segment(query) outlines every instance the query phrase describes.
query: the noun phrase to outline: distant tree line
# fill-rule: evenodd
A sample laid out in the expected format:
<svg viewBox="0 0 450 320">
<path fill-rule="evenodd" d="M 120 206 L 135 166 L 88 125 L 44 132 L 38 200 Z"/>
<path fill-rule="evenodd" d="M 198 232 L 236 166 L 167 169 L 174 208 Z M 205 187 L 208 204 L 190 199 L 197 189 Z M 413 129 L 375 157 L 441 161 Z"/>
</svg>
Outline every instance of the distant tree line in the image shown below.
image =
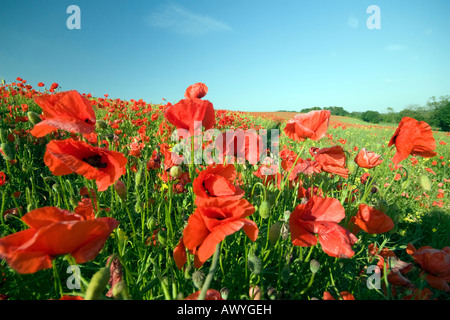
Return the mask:
<svg viewBox="0 0 450 320">
<path fill-rule="evenodd" d="M 330 110 L 332 115 L 357 118 L 370 123 L 389 123 L 396 124 L 404 117 L 410 117 L 420 121 L 424 121 L 434 128 L 443 131 L 450 132 L 450 95 L 437 98 L 432 96 L 424 106 L 416 105 L 409 105 L 399 112 L 395 112 L 392 108 L 388 107 L 386 112 L 381 113 L 377 111 L 371 110 L 360 112 L 347 112 L 344 108 L 336 106 L 324 107 L 325 108 L 316 107 L 306 108 L 299 111 L 303 113 L 315 110 Z"/>
</svg>

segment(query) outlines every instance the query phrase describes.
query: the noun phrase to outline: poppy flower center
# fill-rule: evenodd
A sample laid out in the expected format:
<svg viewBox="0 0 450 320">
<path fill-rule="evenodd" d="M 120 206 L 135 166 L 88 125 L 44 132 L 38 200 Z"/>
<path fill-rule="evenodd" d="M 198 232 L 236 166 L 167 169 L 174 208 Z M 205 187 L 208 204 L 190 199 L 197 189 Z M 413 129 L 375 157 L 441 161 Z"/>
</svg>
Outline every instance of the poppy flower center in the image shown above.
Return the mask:
<svg viewBox="0 0 450 320">
<path fill-rule="evenodd" d="M 95 155 L 85 158 L 81 159 L 93 167 L 98 168 L 105 168 L 107 167 L 107 163 L 105 162 L 101 162 L 101 156 L 99 155 Z"/>
<path fill-rule="evenodd" d="M 88 118 L 84 120 L 84 122 L 90 125 L 94 125 L 95 124 L 95 120 L 91 118 Z"/>
</svg>

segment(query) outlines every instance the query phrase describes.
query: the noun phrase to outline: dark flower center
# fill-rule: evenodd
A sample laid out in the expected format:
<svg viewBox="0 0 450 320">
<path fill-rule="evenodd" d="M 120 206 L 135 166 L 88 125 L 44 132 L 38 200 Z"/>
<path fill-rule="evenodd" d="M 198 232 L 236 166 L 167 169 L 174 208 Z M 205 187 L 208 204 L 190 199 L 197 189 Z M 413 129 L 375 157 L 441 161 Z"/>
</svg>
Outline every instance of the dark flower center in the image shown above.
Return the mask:
<svg viewBox="0 0 450 320">
<path fill-rule="evenodd" d="M 98 168 L 105 168 L 107 167 L 107 163 L 105 162 L 101 162 L 101 156 L 99 155 L 95 155 L 85 158 L 81 159 L 93 167 Z"/>
</svg>

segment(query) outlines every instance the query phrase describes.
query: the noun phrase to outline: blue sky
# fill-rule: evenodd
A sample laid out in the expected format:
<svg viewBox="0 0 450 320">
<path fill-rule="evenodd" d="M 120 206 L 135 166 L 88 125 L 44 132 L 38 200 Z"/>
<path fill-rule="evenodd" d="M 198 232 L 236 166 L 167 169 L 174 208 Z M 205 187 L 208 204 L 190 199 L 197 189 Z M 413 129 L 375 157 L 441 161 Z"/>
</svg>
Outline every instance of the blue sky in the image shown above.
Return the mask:
<svg viewBox="0 0 450 320">
<path fill-rule="evenodd" d="M 349 111 L 377 110 L 385 113 L 387 106 L 399 111 L 411 104 L 424 105 L 431 96 L 450 95 L 450 1 L 384 0 L 309 1 L 293 0 L 192 0 L 188 1 L 134 0 L 109 1 L 99 0 L 33 0 L 23 1 L 2 0 L 0 4 L 0 76 L 10 83 L 20 76 L 34 86 L 41 81 L 49 86 L 53 82 L 60 83 L 62 90 L 75 90 L 100 96 L 107 93 L 111 98 L 142 99 L 150 103 L 161 103 L 163 98 L 172 102 L 182 99 L 188 85 L 202 81 L 210 88 L 206 98 L 218 109 L 253 111 L 299 110 L 310 107 L 340 106 Z M 67 29 L 66 22 L 70 15 L 65 11 L 71 4 L 79 6 L 81 13 L 81 29 Z M 372 14 L 365 12 L 371 4 L 380 7 L 381 29 L 369 29 L 365 23 Z"/>
</svg>

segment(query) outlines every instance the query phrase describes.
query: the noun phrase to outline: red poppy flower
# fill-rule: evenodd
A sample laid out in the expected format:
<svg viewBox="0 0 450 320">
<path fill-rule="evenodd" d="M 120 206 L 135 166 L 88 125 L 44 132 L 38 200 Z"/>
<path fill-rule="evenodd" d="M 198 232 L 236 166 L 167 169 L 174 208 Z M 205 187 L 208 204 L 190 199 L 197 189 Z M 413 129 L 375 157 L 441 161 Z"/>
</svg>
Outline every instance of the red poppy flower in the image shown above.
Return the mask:
<svg viewBox="0 0 450 320">
<path fill-rule="evenodd" d="M 340 297 L 337 299 L 342 300 L 355 300 L 355 297 L 350 293 L 346 291 L 342 291 L 341 293 L 340 291 Z M 323 295 L 323 300 L 336 300 L 331 294 L 330 292 L 326 291 L 325 291 Z"/>
<path fill-rule="evenodd" d="M 3 186 L 6 182 L 6 174 L 4 172 L 0 171 L 0 186 Z"/>
<path fill-rule="evenodd" d="M 331 146 L 333 147 L 319 149 L 315 147 L 310 148 L 310 153 L 315 159 L 317 163 L 315 166 L 325 172 L 336 174 L 347 179 L 349 171 L 346 167 L 346 157 L 342 147 L 340 146 Z"/>
<path fill-rule="evenodd" d="M 293 118 L 288 121 L 284 129 L 287 136 L 295 141 L 303 141 L 308 138 L 315 141 L 320 140 L 326 134 L 329 124 L 330 117 L 332 112 L 328 110 L 318 110 L 316 111 L 311 111 L 305 114 L 301 114 L 297 115 Z"/>
<path fill-rule="evenodd" d="M 246 199 L 234 200 L 226 200 L 215 198 L 201 200 L 198 207 L 188 219 L 188 223 L 183 232 L 183 242 L 186 248 L 195 254 L 195 259 L 194 264 L 197 269 L 214 254 L 217 245 L 228 236 L 242 229 L 251 241 L 255 241 L 258 235 L 258 227 L 254 221 L 247 219 L 247 217 L 254 213 L 255 209 Z"/>
<path fill-rule="evenodd" d="M 43 87 L 44 85 L 44 83 L 43 82 L 39 82 L 38 85 L 39 87 Z"/>
<path fill-rule="evenodd" d="M 351 218 L 351 221 L 355 224 L 352 231 L 355 233 L 359 232 L 361 229 L 368 233 L 373 234 L 377 234 L 384 233 L 390 231 L 394 227 L 394 223 L 392 219 L 387 215 L 380 211 L 365 204 L 360 204 L 359 209 L 356 215 Z"/>
<path fill-rule="evenodd" d="M 103 148 L 94 147 L 85 142 L 70 139 L 64 140 L 52 140 L 47 145 L 44 157 L 44 162 L 53 174 L 57 176 L 75 173 L 79 174 L 90 180 L 95 180 L 99 191 L 104 191 L 124 174 L 126 170 L 127 159 L 124 155 L 118 152 Z"/>
<path fill-rule="evenodd" d="M 192 136 L 195 132 L 202 129 L 202 125 L 205 130 L 213 128 L 216 122 L 215 115 L 215 111 L 211 102 L 207 100 L 203 100 L 199 98 L 204 96 L 206 94 L 207 90 L 206 86 L 197 85 L 193 85 L 186 90 L 185 96 L 190 98 L 183 99 L 173 105 L 168 106 L 164 114 L 166 119 L 178 129 L 187 129 Z"/>
<path fill-rule="evenodd" d="M 278 171 L 278 166 L 273 164 L 273 165 L 268 166 L 264 165 L 260 165 L 257 170 L 252 173 L 258 178 L 262 179 L 262 183 L 266 186 L 267 186 L 271 183 L 276 187 L 279 189 L 281 188 L 281 182 L 283 178 L 281 173 L 279 172 Z"/>
<path fill-rule="evenodd" d="M 354 160 L 357 165 L 362 168 L 366 168 L 369 169 L 379 165 L 384 161 L 381 159 L 381 155 L 379 155 L 371 151 L 367 151 L 366 148 L 362 148 L 357 155 Z"/>
<path fill-rule="evenodd" d="M 233 164 L 224 165 L 220 164 L 216 165 L 210 165 L 204 170 L 200 172 L 193 182 L 193 192 L 197 195 L 196 202 L 198 198 L 213 198 L 218 197 L 230 199 L 239 199 L 243 197 L 245 192 L 238 186 L 234 184 L 237 177 L 235 168 Z"/>
<path fill-rule="evenodd" d="M 35 125 L 30 132 L 34 137 L 41 137 L 58 129 L 64 130 L 72 133 L 89 134 L 95 132 L 96 116 L 91 104 L 87 99 L 76 91 L 75 90 L 54 94 L 49 94 L 35 97 L 35 102 L 42 108 L 43 114 L 43 120 Z"/>
<path fill-rule="evenodd" d="M 71 254 L 77 263 L 83 263 L 94 259 L 103 247 L 110 234 L 119 224 L 115 219 L 107 217 L 92 219 L 76 213 L 54 207 L 44 207 L 29 212 L 21 218 L 30 228 L 9 235 L 0 239 L 0 258 L 5 259 L 10 267 L 21 273 L 32 273 L 51 267 L 53 258 L 62 255 Z"/>
<path fill-rule="evenodd" d="M 223 300 L 223 299 L 219 291 L 214 289 L 208 289 L 205 296 L 205 300 Z M 199 290 L 185 298 L 184 300 L 198 300 L 198 298 L 201 292 L 201 290 Z"/>
<path fill-rule="evenodd" d="M 356 236 L 338 224 L 345 216 L 345 210 L 338 200 L 333 198 L 323 198 L 313 195 L 306 204 L 301 204 L 297 206 L 290 216 L 289 221 L 292 245 L 307 247 L 316 245 L 318 240 L 324 252 L 333 257 L 348 258 L 353 256 L 354 252 L 351 248 L 357 240 Z"/>
<path fill-rule="evenodd" d="M 433 157 L 438 154 L 432 150 L 436 150 L 436 145 L 431 128 L 425 121 L 418 121 L 409 117 L 404 117 L 400 122 L 398 127 L 389 142 L 388 146 L 396 145 L 396 153 L 392 159 L 395 164 L 397 164 L 408 157 L 409 155 L 420 156 L 427 158 Z"/>
<path fill-rule="evenodd" d="M 415 262 L 419 264 L 423 270 L 427 273 L 426 279 L 430 286 L 439 290 L 450 292 L 450 287 L 448 283 L 450 280 L 450 247 L 445 247 L 441 250 L 433 248 L 429 246 L 423 246 L 417 250 L 412 244 L 408 244 L 407 251 L 413 257 Z"/>
<path fill-rule="evenodd" d="M 197 83 L 190 86 L 186 89 L 185 96 L 186 99 L 194 99 L 196 98 L 200 99 L 204 97 L 207 94 L 208 90 L 207 86 L 203 83 Z"/>
</svg>

